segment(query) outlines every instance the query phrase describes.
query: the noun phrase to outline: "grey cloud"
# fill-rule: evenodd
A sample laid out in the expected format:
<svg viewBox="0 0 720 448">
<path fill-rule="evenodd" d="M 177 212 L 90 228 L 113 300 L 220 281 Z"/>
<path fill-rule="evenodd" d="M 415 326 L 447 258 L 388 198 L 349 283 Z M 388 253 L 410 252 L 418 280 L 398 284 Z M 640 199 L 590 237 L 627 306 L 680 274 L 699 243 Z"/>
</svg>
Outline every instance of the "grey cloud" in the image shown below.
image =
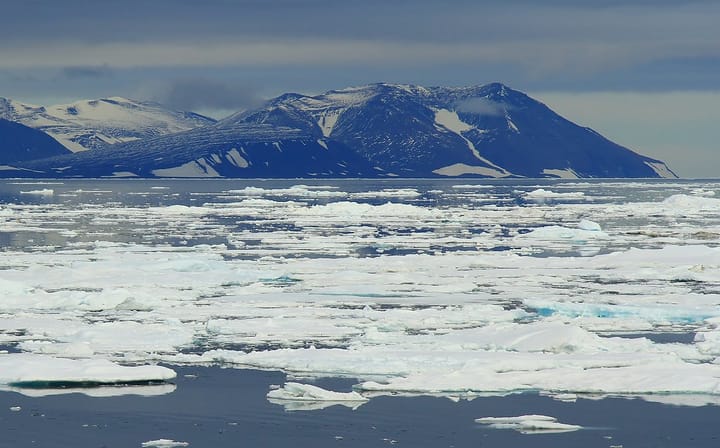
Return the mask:
<svg viewBox="0 0 720 448">
<path fill-rule="evenodd" d="M 720 87 L 716 71 L 702 67 L 720 61 L 720 2 L 707 0 L 674 1 L 668 0 L 450 0 L 441 3 L 435 0 L 374 0 L 341 2 L 326 0 L 156 0 L 152 1 L 30 0 L 3 5 L 3 13 L 14 19 L 0 27 L 0 69 L 61 71 L 68 66 L 66 81 L 82 82 L 97 74 L 86 68 L 107 66 L 124 74 L 115 76 L 118 83 L 131 70 L 169 70 L 177 76 L 193 76 L 201 69 L 233 69 L 240 76 L 252 69 L 265 69 L 266 73 L 284 72 L 284 86 L 311 79 L 322 85 L 347 83 L 329 79 L 331 69 L 352 71 L 357 82 L 385 81 L 392 77 L 399 82 L 456 83 L 469 85 L 498 79 L 520 88 L 559 88 L 668 89 L 677 77 L 686 80 L 684 88 Z"/>
<path fill-rule="evenodd" d="M 241 83 L 232 83 L 202 78 L 186 78 L 173 81 L 165 87 L 159 89 L 153 94 L 151 99 L 178 110 L 199 110 L 210 109 L 239 110 L 248 108 L 259 104 L 262 100 L 253 88 Z"/>
<path fill-rule="evenodd" d="M 61 71 L 62 76 L 69 79 L 88 78 L 99 78 L 110 77 L 114 75 L 114 71 L 107 65 L 103 65 L 99 66 L 78 66 L 64 67 Z"/>
<path fill-rule="evenodd" d="M 679 28 L 691 35 L 702 29 L 714 33 L 719 4 L 701 0 L 678 2 L 663 0 L 609 0 L 588 1 L 554 0 L 539 2 L 527 0 L 502 1 L 498 0 L 473 1 L 467 0 L 440 2 L 433 0 L 413 0 L 342 2 L 323 0 L 297 0 L 249 1 L 209 0 L 205 2 L 176 0 L 105 2 L 74 0 L 60 2 L 27 0 L 3 5 L 3 14 L 14 19 L 0 28 L 0 42 L 44 41 L 57 38 L 94 43 L 126 41 L 188 40 L 194 42 L 241 38 L 251 41 L 291 37 L 300 38 L 387 39 L 406 41 L 509 41 L 520 38 L 567 38 L 569 32 L 579 37 L 601 37 L 614 40 L 630 37 L 637 39 L 649 31 L 654 35 L 667 31 L 666 27 Z"/>
</svg>

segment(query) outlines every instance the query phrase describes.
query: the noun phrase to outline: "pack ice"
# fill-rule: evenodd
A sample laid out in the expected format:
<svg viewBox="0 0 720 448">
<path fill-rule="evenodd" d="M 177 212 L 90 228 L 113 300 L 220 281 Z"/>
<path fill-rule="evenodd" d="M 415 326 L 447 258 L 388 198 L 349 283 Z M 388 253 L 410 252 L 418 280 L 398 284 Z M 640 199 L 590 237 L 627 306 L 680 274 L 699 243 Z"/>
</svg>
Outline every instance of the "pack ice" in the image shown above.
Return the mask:
<svg viewBox="0 0 720 448">
<path fill-rule="evenodd" d="M 627 395 L 685 404 L 720 402 L 720 200 L 709 194 L 718 186 L 700 183 L 636 183 L 570 183 L 513 186 L 432 184 L 427 186 L 383 185 L 358 191 L 348 183 L 333 185 L 231 186 L 222 182 L 202 184 L 203 191 L 187 191 L 184 201 L 173 188 L 136 190 L 130 195 L 84 190 L 70 183 L 53 186 L 54 195 L 29 195 L 30 201 L 3 203 L 0 207 L 0 232 L 9 242 L 0 253 L 0 384 L 35 382 L 125 383 L 169 381 L 175 373 L 158 365 L 219 365 L 283 370 L 291 380 L 268 397 L 289 401 L 342 401 L 348 398 L 303 385 L 298 379 L 333 376 L 358 379 L 354 391 L 361 397 L 398 393 L 472 397 L 478 394 L 541 391 L 560 397 L 579 393 Z"/>
</svg>

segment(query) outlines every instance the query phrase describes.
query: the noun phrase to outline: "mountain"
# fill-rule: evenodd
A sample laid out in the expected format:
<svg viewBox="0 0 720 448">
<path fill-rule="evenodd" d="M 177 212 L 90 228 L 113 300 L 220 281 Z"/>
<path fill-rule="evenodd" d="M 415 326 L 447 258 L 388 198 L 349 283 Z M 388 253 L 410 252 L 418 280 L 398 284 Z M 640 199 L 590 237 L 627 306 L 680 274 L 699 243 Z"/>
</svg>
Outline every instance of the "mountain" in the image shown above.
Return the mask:
<svg viewBox="0 0 720 448">
<path fill-rule="evenodd" d="M 83 151 L 89 149 L 97 149 L 108 145 L 143 139 L 180 132 L 215 123 L 213 119 L 189 112 L 181 112 L 169 110 L 156 103 L 136 101 L 118 97 L 81 101 L 69 104 L 50 106 L 35 106 L 0 97 L 0 118 L 21 123 L 47 133 L 73 152 Z"/>
<path fill-rule="evenodd" d="M 231 126 L 219 125 L 208 126 L 180 133 L 109 146 L 102 150 L 80 152 L 68 155 L 23 163 L 22 167 L 36 172 L 41 171 L 49 177 L 257 177 L 269 178 L 288 177 L 377 177 L 378 171 L 372 168 L 367 161 L 341 143 L 326 139 L 319 139 L 300 130 L 261 124 L 240 124 Z"/>
<path fill-rule="evenodd" d="M 525 94 L 498 83 L 460 88 L 378 84 L 332 91 L 316 96 L 288 93 L 268 101 L 263 107 L 235 114 L 215 124 L 184 132 L 107 146 L 102 151 L 92 151 L 22 164 L 26 168 L 45 172 L 48 176 L 239 177 L 450 177 L 465 176 L 501 178 L 505 177 L 620 178 L 677 177 L 663 162 L 643 156 L 610 141 L 591 129 L 576 125 Z"/>
<path fill-rule="evenodd" d="M 316 96 L 287 94 L 272 100 L 262 109 L 240 113 L 225 119 L 225 123 L 262 123 L 299 128 L 309 133 L 341 142 L 355 150 L 373 165 L 395 175 L 417 177 L 476 175 L 488 177 L 520 176 L 525 177 L 677 177 L 663 162 L 643 156 L 610 141 L 589 128 L 581 127 L 556 114 L 545 105 L 498 82 L 487 85 L 461 88 L 436 87 L 428 88 L 410 85 L 380 84 L 332 91 Z"/>
<path fill-rule="evenodd" d="M 0 119 L 0 169 L 8 174 L 14 169 L 9 164 L 35 159 L 50 157 L 70 153 L 67 149 L 51 137 L 40 131 L 28 127 L 18 123 Z"/>
</svg>

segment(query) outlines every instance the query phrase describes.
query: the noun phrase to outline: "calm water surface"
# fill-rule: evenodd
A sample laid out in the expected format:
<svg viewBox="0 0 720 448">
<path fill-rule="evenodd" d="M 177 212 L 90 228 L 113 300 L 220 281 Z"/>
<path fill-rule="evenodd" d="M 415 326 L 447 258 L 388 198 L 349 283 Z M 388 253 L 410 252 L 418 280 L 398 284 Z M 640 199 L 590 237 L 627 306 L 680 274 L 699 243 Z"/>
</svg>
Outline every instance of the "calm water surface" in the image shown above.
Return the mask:
<svg viewBox="0 0 720 448">
<path fill-rule="evenodd" d="M 542 448 L 587 447 L 708 448 L 720 445 L 720 431 L 716 427 L 720 417 L 720 406 L 690 407 L 671 406 L 634 399 L 608 398 L 600 400 L 581 399 L 571 404 L 532 394 L 522 394 L 454 402 L 444 398 L 422 397 L 378 397 L 354 410 L 338 405 L 321 410 L 305 411 L 287 411 L 280 405 L 269 403 L 265 397 L 270 384 L 283 384 L 285 375 L 275 372 L 193 367 L 179 369 L 176 392 L 156 397 L 127 396 L 107 398 L 94 398 L 79 394 L 32 398 L 12 392 L 0 393 L 1 447 L 88 447 L 139 447 L 142 442 L 166 438 L 189 443 L 191 447 L 348 447 L 357 448 L 394 446 L 417 447 L 447 447 Z M 475 418 L 487 416 L 513 416 L 534 413 L 552 415 L 561 421 L 586 426 L 584 430 L 557 434 L 523 434 L 510 430 L 496 430 L 474 423 Z M 328 378 L 315 384 L 337 390 L 348 390 L 350 382 Z M 15 406 L 21 407 L 21 411 L 10 411 Z"/>
</svg>

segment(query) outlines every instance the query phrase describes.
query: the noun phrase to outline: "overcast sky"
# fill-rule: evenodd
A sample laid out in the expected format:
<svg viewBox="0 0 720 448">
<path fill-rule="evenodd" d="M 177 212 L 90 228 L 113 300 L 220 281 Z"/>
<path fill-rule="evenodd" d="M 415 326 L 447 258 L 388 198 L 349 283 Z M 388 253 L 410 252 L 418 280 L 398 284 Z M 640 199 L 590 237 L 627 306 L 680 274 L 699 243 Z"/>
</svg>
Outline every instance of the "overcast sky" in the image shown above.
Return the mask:
<svg viewBox="0 0 720 448">
<path fill-rule="evenodd" d="M 257 104 L 262 99 L 289 91 L 317 93 L 334 88 L 384 81 L 433 85 L 471 85 L 499 81 L 532 95 L 575 122 L 594 128 L 611 139 L 641 153 L 664 160 L 683 177 L 720 177 L 720 2 L 713 0 L 346 0 L 4 0 L 0 33 L 0 96 L 46 105 L 107 96 L 122 96 L 160 101 L 176 108 L 194 110 L 218 116 Z"/>
</svg>

